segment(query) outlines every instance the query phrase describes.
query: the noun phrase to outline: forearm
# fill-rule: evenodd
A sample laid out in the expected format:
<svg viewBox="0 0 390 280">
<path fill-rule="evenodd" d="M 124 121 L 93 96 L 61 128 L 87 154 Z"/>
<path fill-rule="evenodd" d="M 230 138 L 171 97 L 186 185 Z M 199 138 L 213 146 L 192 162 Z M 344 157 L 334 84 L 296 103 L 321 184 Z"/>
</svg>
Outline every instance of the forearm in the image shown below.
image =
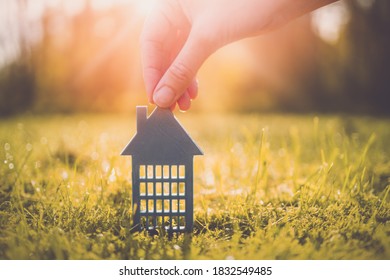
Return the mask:
<svg viewBox="0 0 390 280">
<path fill-rule="evenodd" d="M 273 0 L 272 2 L 269 0 L 261 0 L 263 5 L 260 5 L 260 7 L 265 7 L 269 9 L 264 13 L 264 18 L 266 21 L 262 28 L 260 28 L 258 34 L 265 33 L 271 30 L 276 29 L 286 24 L 292 20 L 310 12 L 334 2 L 339 0 Z"/>
<path fill-rule="evenodd" d="M 280 5 L 283 7 L 282 12 L 283 17 L 286 22 L 310 12 L 334 2 L 339 1 L 337 0 L 281 0 L 281 2 L 285 2 Z"/>
</svg>

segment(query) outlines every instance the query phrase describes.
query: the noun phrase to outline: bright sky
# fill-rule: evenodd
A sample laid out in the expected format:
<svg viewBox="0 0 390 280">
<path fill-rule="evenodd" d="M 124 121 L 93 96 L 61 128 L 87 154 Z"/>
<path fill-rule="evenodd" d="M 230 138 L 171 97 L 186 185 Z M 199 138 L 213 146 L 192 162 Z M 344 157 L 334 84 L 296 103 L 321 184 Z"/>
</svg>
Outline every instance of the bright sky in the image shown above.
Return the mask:
<svg viewBox="0 0 390 280">
<path fill-rule="evenodd" d="M 44 10 L 45 6 L 52 7 L 62 7 L 65 12 L 69 15 L 75 14 L 81 10 L 85 6 L 85 1 L 81 0 L 76 1 L 56 0 L 30 0 L 29 10 L 32 16 L 40 16 Z M 154 1 L 155 0 L 90 0 L 93 9 L 105 9 L 117 5 L 128 5 L 130 4 L 135 6 L 138 11 L 142 12 L 146 12 L 150 8 Z"/>
<path fill-rule="evenodd" d="M 39 39 L 40 35 L 40 30 L 39 25 L 35 24 L 40 18 L 46 7 L 59 7 L 68 15 L 72 15 L 77 13 L 85 6 L 85 1 L 80 0 L 76 1 L 56 0 L 27 0 L 27 6 L 25 12 L 25 16 L 28 20 L 28 25 L 24 27 L 14 23 L 17 21 L 18 1 L 12 0 L 0 0 L 0 66 L 16 56 L 18 52 L 18 39 L 22 29 L 29 35 L 29 39 L 33 41 Z M 339 36 L 340 29 L 348 22 L 348 13 L 344 2 L 340 1 L 320 9 L 313 13 L 313 24 L 314 30 L 321 38 L 330 43 L 336 42 Z M 105 9 L 118 4 L 131 5 L 142 15 L 146 14 L 153 4 L 155 0 L 90 0 L 93 9 Z M 359 2 L 365 1 L 372 2 L 372 0 L 360 0 Z"/>
<path fill-rule="evenodd" d="M 43 13 L 46 8 L 54 8 L 59 7 L 65 14 L 70 16 L 78 13 L 84 6 L 86 1 L 80 0 L 75 1 L 59 0 L 26 0 L 27 4 L 23 16 L 27 20 L 27 26 L 22 26 L 18 23 L 18 5 L 19 1 L 13 0 L 0 0 L 0 67 L 15 57 L 19 51 L 18 45 L 20 32 L 24 32 L 28 35 L 28 39 L 32 41 L 39 40 L 41 32 L 40 28 L 39 21 Z M 130 5 L 138 11 L 141 16 L 146 14 L 153 4 L 154 0 L 89 0 L 93 9 L 105 9 L 115 5 Z"/>
</svg>

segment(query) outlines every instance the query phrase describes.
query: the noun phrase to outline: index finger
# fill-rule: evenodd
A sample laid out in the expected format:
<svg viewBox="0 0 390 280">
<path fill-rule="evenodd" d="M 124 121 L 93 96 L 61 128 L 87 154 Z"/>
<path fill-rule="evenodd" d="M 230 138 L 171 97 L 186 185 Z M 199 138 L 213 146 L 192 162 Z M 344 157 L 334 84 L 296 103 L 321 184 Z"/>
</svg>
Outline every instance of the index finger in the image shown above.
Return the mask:
<svg viewBox="0 0 390 280">
<path fill-rule="evenodd" d="M 154 89 L 166 70 L 166 59 L 169 57 L 165 48 L 165 41 L 169 35 L 171 28 L 171 24 L 162 11 L 161 6 L 158 6 L 152 9 L 145 21 L 144 28 L 141 35 L 141 54 L 143 74 L 144 80 L 149 102 L 153 103 L 153 99 L 152 97 Z"/>
</svg>

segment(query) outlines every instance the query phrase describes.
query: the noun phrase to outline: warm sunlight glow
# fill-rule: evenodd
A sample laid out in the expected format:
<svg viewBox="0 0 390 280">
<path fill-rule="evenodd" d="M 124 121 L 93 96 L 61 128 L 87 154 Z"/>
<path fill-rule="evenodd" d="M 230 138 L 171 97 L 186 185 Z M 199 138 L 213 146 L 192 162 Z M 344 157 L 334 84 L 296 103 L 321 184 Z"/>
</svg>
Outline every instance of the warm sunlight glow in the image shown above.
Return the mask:
<svg viewBox="0 0 390 280">
<path fill-rule="evenodd" d="M 322 8 L 312 13 L 313 28 L 314 30 L 320 38 L 329 43 L 336 43 L 340 35 L 340 33 L 344 25 L 348 22 L 349 18 L 348 12 L 344 2 L 338 2 L 331 5 Z"/>
<path fill-rule="evenodd" d="M 148 104 L 145 90 L 149 83 L 143 79 L 142 56 L 147 55 L 158 61 L 162 56 L 164 61 L 161 71 L 166 71 L 185 39 L 189 26 L 182 21 L 181 9 L 173 11 L 178 14 L 167 15 L 172 31 L 166 31 L 157 21 L 146 28 L 167 36 L 156 53 L 152 54 L 139 43 L 148 12 L 153 12 L 156 19 L 169 0 L 0 0 L 0 112 L 17 112 L 32 108 L 38 112 L 72 112 L 77 111 L 126 112 L 137 105 Z M 383 106 L 383 111 L 388 112 L 384 100 L 388 99 L 388 83 L 386 75 L 377 73 L 388 73 L 386 59 L 387 53 L 385 32 L 388 28 L 389 14 L 383 1 L 367 0 L 338 1 L 292 21 L 277 30 L 229 44 L 211 54 L 196 73 L 199 84 L 198 97 L 191 104 L 191 111 L 226 112 L 230 111 L 251 112 L 280 110 L 303 111 L 315 108 L 327 111 L 346 107 L 358 111 L 355 101 L 351 103 L 347 97 L 358 90 L 360 107 L 375 111 L 375 106 Z M 199 41 L 190 54 L 196 58 L 198 50 L 204 48 Z M 217 7 L 213 19 L 224 14 L 225 6 Z M 209 34 L 218 38 L 222 30 L 218 28 Z M 211 19 L 205 26 L 212 29 L 214 23 Z M 208 3 L 227 1 L 204 1 L 204 6 Z M 195 17 L 186 9 L 187 16 Z"/>
<path fill-rule="evenodd" d="M 105 9 L 109 8 L 116 5 L 130 5 L 134 7 L 137 12 L 143 15 L 147 14 L 148 11 L 154 6 L 155 2 L 155 0 L 92 0 L 91 3 L 93 8 L 98 10 Z"/>
<path fill-rule="evenodd" d="M 155 0 L 135 0 L 132 2 L 134 2 L 136 9 L 139 13 L 143 15 L 147 14 L 150 10 L 151 9 L 153 8 L 155 4 Z"/>
</svg>

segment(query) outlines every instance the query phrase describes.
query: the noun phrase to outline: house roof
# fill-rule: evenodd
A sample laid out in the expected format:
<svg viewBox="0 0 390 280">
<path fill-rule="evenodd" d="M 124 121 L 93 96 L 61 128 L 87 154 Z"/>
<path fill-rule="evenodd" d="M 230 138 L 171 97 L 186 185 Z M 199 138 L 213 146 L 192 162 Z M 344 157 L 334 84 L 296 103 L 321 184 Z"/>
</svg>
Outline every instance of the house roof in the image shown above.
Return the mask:
<svg viewBox="0 0 390 280">
<path fill-rule="evenodd" d="M 146 116 L 146 107 L 137 107 L 137 132 L 122 152 L 121 155 L 129 155 L 136 156 L 140 159 L 166 161 L 166 162 L 179 160 L 184 157 L 185 158 L 196 155 L 202 155 L 203 153 L 180 124 L 173 114 L 170 109 L 164 109 L 156 107 L 149 117 Z"/>
</svg>

